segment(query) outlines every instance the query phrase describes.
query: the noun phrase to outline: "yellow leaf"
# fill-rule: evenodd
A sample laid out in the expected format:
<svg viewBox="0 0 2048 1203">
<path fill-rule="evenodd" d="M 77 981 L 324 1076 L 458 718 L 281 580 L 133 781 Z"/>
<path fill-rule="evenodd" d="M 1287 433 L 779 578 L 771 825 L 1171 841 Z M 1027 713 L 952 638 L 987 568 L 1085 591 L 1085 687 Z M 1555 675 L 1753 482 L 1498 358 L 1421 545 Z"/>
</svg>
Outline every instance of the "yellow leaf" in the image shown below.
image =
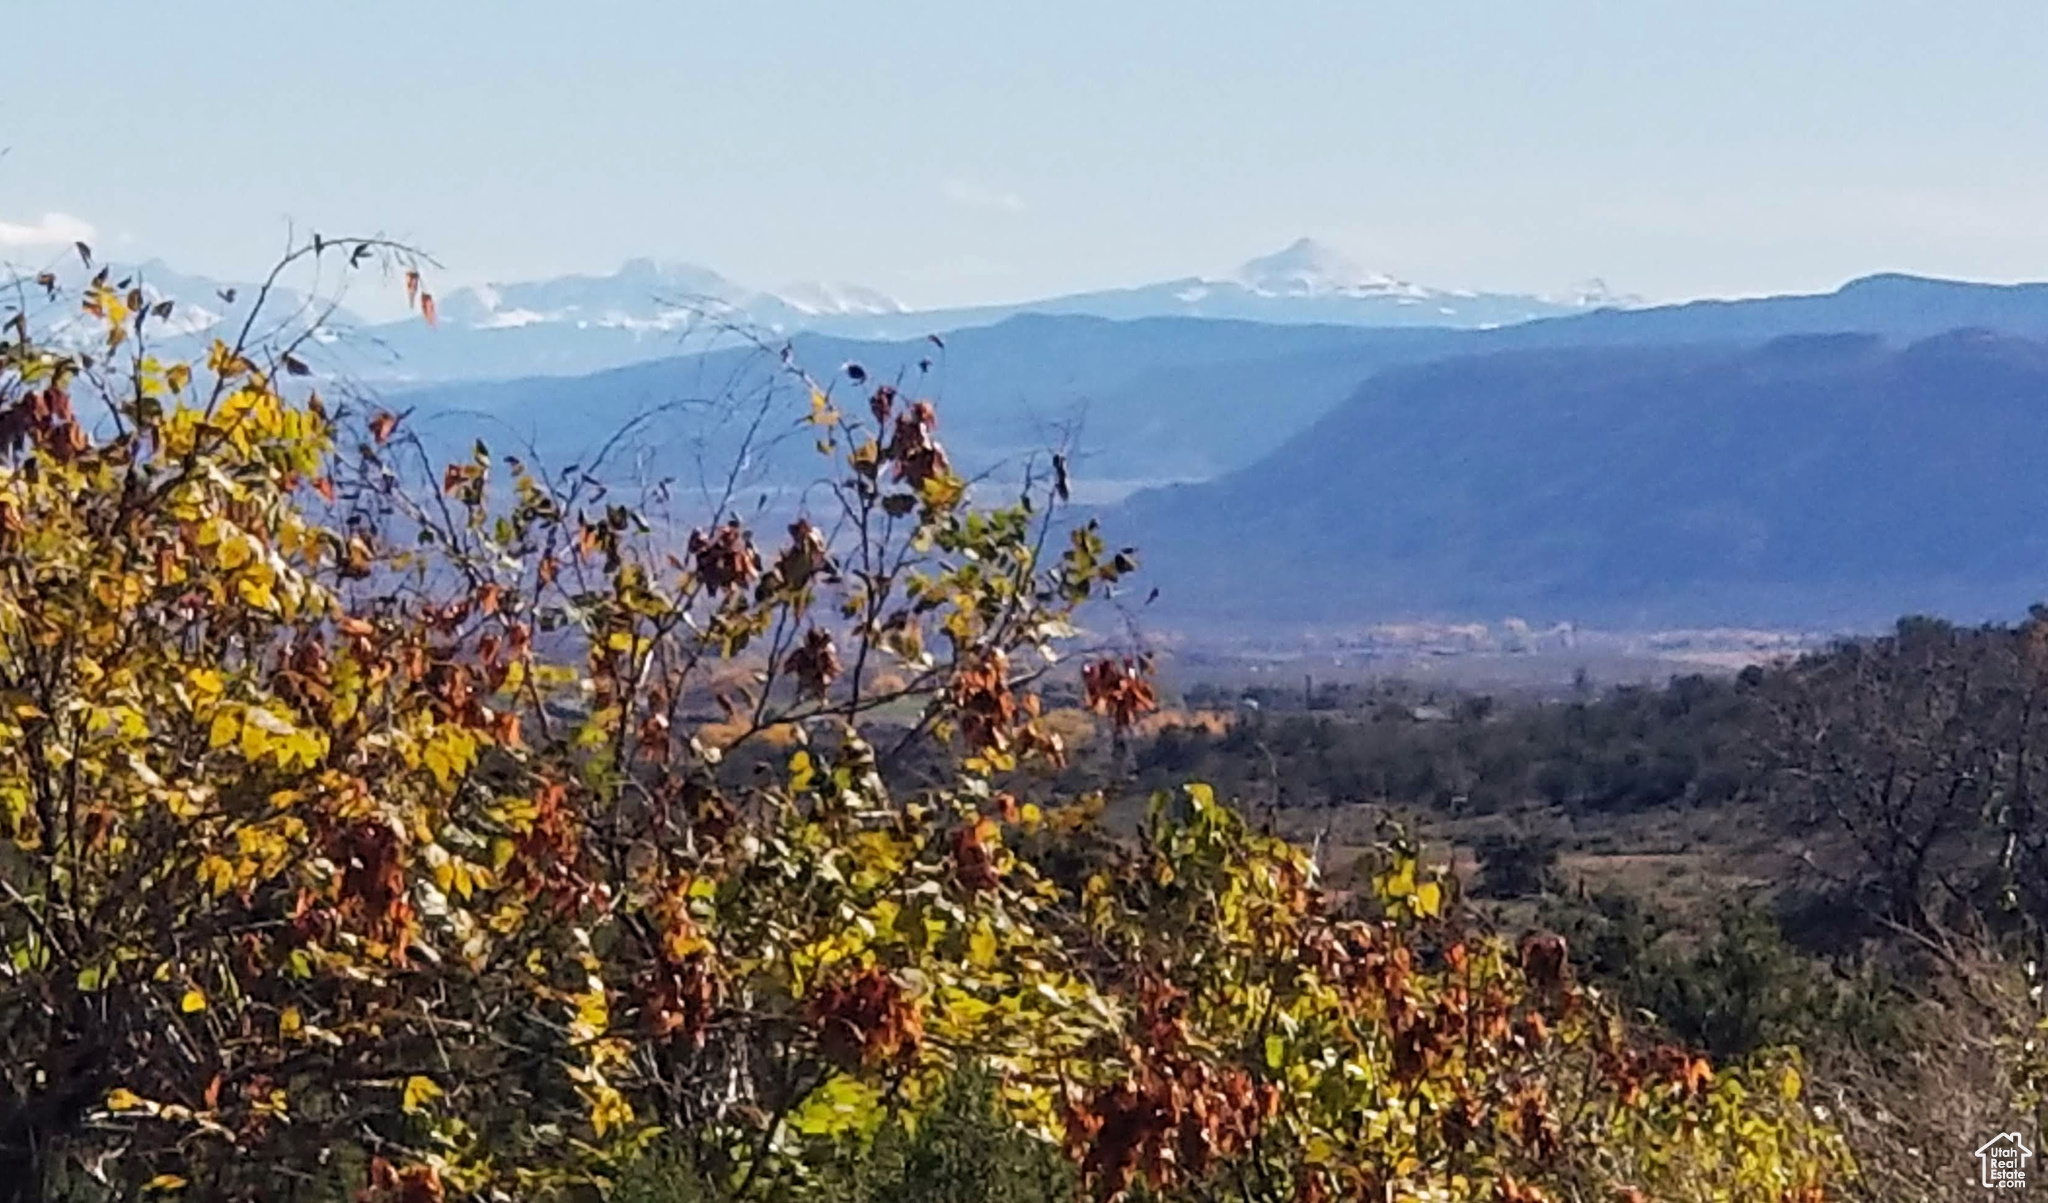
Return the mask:
<svg viewBox="0 0 2048 1203">
<path fill-rule="evenodd" d="M 976 926 L 970 934 L 968 946 L 970 960 L 977 968 L 988 968 L 994 965 L 998 950 L 997 940 L 991 928 L 985 920 Z"/>
<path fill-rule="evenodd" d="M 105 1104 L 110 1111 L 121 1112 L 135 1109 L 143 1105 L 143 1100 L 133 1092 L 125 1088 L 115 1088 L 108 1093 Z"/>
<path fill-rule="evenodd" d="M 261 759 L 273 744 L 273 737 L 255 722 L 245 722 L 241 730 L 240 747 L 243 758 L 253 764 Z M 262 712 L 251 710 L 251 716 Z"/>
<path fill-rule="evenodd" d="M 1424 882 L 1416 888 L 1414 907 L 1417 914 L 1427 917 L 1437 917 L 1441 910 L 1442 893 L 1441 886 L 1435 882 Z"/>
<path fill-rule="evenodd" d="M 1788 1102 L 1797 1100 L 1803 1088 L 1803 1079 L 1796 1067 L 1788 1064 L 1783 1070 L 1779 1084 L 1781 1097 Z"/>
<path fill-rule="evenodd" d="M 427 844 L 422 850 L 422 858 L 430 868 L 436 885 L 444 894 L 450 890 L 454 875 L 452 859 L 445 849 L 437 844 Z"/>
<path fill-rule="evenodd" d="M 184 1189 L 188 1184 L 187 1179 L 173 1173 L 162 1173 L 147 1181 L 142 1188 L 147 1192 L 171 1192 Z"/>
<path fill-rule="evenodd" d="M 476 750 L 475 738 L 456 727 L 443 727 L 437 731 L 421 751 L 421 759 L 443 788 L 450 788 L 458 776 L 467 772 L 474 762 Z"/>
<path fill-rule="evenodd" d="M 277 599 L 269 583 L 245 578 L 237 581 L 236 588 L 238 594 L 244 602 L 254 608 L 267 612 L 275 612 L 279 607 Z"/>
<path fill-rule="evenodd" d="M 180 1001 L 180 1011 L 189 1014 L 205 1010 L 208 1004 L 205 995 L 200 990 L 193 988 L 186 991 Z"/>
<path fill-rule="evenodd" d="M 200 881 L 208 886 L 215 897 L 224 896 L 233 886 L 236 878 L 233 864 L 218 854 L 209 854 L 201 862 L 198 868 L 198 876 Z"/>
<path fill-rule="evenodd" d="M 212 722 L 209 734 L 209 747 L 216 750 L 236 741 L 240 735 L 241 723 L 239 716 L 231 710 L 224 710 L 216 714 Z"/>
<path fill-rule="evenodd" d="M 427 1104 L 443 1095 L 443 1091 L 432 1079 L 419 1075 L 413 1075 L 406 1080 L 403 1091 L 402 1108 L 406 1113 L 416 1113 L 423 1109 Z"/>
<path fill-rule="evenodd" d="M 279 762 L 282 767 L 288 765 L 289 760 L 295 758 L 306 767 L 311 768 L 325 756 L 327 749 L 325 737 L 317 732 L 300 730 L 287 737 L 279 754 Z"/>
<path fill-rule="evenodd" d="M 594 1131 L 601 1137 L 609 1130 L 631 1122 L 634 1116 L 631 1106 L 618 1091 L 607 1084 L 601 1084 L 594 1090 L 585 1093 L 590 1103 L 590 1119 Z"/>
<path fill-rule="evenodd" d="M 253 542 L 245 536 L 225 538 L 218 546 L 217 554 L 219 566 L 224 570 L 232 571 L 242 568 L 254 559 L 255 549 Z"/>
<path fill-rule="evenodd" d="M 295 1005 L 285 1007 L 280 1015 L 279 1024 L 280 1035 L 286 1037 L 296 1036 L 302 1032 L 304 1026 L 302 1014 L 299 1008 Z"/>
</svg>

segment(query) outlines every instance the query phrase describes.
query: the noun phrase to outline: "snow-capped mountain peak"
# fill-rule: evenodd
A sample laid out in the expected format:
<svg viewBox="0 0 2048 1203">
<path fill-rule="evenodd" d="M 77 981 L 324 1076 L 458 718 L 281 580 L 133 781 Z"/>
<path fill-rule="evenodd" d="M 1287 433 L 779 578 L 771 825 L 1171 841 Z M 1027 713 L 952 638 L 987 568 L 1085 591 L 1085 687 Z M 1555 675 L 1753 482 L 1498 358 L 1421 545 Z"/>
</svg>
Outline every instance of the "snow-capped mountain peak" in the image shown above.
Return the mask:
<svg viewBox="0 0 2048 1203">
<path fill-rule="evenodd" d="M 442 314 L 451 323 L 482 328 L 503 328 L 549 323 L 627 326 L 672 322 L 672 312 L 710 302 L 722 305 L 742 305 L 752 297 L 748 290 L 709 268 L 636 257 L 605 275 L 570 275 L 534 281 L 489 284 L 457 290 L 441 302 Z"/>
<path fill-rule="evenodd" d="M 1366 268 L 1337 249 L 1305 236 L 1276 252 L 1247 261 L 1237 271 L 1234 282 L 1259 295 L 1277 297 L 1364 296 L 1430 296 L 1432 291 Z"/>
<path fill-rule="evenodd" d="M 691 295 L 724 299 L 746 292 L 745 288 L 714 270 L 691 263 L 643 258 L 628 259 L 612 276 L 596 278 L 615 280 L 623 287 L 646 287 L 669 291 L 681 291 Z"/>
</svg>

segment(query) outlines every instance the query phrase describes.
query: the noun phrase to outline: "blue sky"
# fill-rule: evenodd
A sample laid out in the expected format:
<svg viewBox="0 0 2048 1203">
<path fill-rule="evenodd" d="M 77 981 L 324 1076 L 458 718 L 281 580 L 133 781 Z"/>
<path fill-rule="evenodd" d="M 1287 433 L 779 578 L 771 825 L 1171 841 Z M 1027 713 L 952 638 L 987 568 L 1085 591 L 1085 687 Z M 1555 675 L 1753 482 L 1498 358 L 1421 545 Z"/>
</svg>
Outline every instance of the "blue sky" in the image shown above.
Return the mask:
<svg viewBox="0 0 2048 1203">
<path fill-rule="evenodd" d="M 104 251 L 226 276 L 267 264 L 291 220 L 329 232 L 383 230 L 423 244 L 461 281 L 605 270 L 636 254 L 703 263 L 762 287 L 800 278 L 850 279 L 925 305 L 1002 299 L 1215 271 L 1309 233 L 1374 266 L 1433 284 L 1558 290 L 1590 275 L 1655 298 L 1828 287 L 1860 272 L 1893 269 L 1993 279 L 2048 278 L 2048 8 L 2037 0 L 1776 0 L 1604 0 L 1207 3 L 1202 0 L 690 4 L 669 0 L 249 3 L 15 0 L 5 7 L 15 45 L 0 93 L 0 255 L 21 263 L 82 223 Z"/>
</svg>

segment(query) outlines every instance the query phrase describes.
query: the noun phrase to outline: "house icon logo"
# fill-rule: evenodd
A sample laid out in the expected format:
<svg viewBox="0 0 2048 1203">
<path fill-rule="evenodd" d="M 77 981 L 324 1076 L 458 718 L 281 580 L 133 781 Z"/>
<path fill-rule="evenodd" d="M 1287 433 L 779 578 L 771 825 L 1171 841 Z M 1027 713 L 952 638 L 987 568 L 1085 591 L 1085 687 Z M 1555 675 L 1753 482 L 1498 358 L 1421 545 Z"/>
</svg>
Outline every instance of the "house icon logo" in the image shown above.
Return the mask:
<svg viewBox="0 0 2048 1203">
<path fill-rule="evenodd" d="M 2026 1185 L 2026 1167 L 2035 1153 L 2025 1145 L 2019 1132 L 2006 1132 L 1995 1136 L 1980 1147 L 1975 1154 L 1980 1164 L 1980 1186 L 1993 1189 L 2020 1189 Z"/>
</svg>

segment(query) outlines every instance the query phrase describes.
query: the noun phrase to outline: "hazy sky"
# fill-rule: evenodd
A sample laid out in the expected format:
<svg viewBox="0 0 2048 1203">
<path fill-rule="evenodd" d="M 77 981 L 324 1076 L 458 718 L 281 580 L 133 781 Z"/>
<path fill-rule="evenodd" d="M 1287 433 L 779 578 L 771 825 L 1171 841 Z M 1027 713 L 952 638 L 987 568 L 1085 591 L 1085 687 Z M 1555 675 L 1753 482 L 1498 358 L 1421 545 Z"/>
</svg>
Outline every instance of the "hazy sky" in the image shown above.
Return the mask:
<svg viewBox="0 0 2048 1203">
<path fill-rule="evenodd" d="M 1227 269 L 1304 233 L 1324 238 L 1371 265 L 1432 284 L 1558 290 L 1590 275 L 1653 297 L 1819 288 L 1881 268 L 1996 279 L 2048 278 L 2048 4 L 2040 0 L 1688 0 L 1437 0 L 1228 3 L 1152 0 L 694 4 L 668 0 L 165 3 L 161 0 L 8 0 L 9 61 L 0 88 L 0 257 L 29 262 L 87 225 L 104 252 L 225 276 L 267 264 L 292 220 L 330 233 L 386 230 L 428 247 L 459 281 L 603 270 L 639 254 L 699 262 L 761 287 L 801 278 L 851 279 L 923 304 L 1002 299 Z"/>
</svg>

